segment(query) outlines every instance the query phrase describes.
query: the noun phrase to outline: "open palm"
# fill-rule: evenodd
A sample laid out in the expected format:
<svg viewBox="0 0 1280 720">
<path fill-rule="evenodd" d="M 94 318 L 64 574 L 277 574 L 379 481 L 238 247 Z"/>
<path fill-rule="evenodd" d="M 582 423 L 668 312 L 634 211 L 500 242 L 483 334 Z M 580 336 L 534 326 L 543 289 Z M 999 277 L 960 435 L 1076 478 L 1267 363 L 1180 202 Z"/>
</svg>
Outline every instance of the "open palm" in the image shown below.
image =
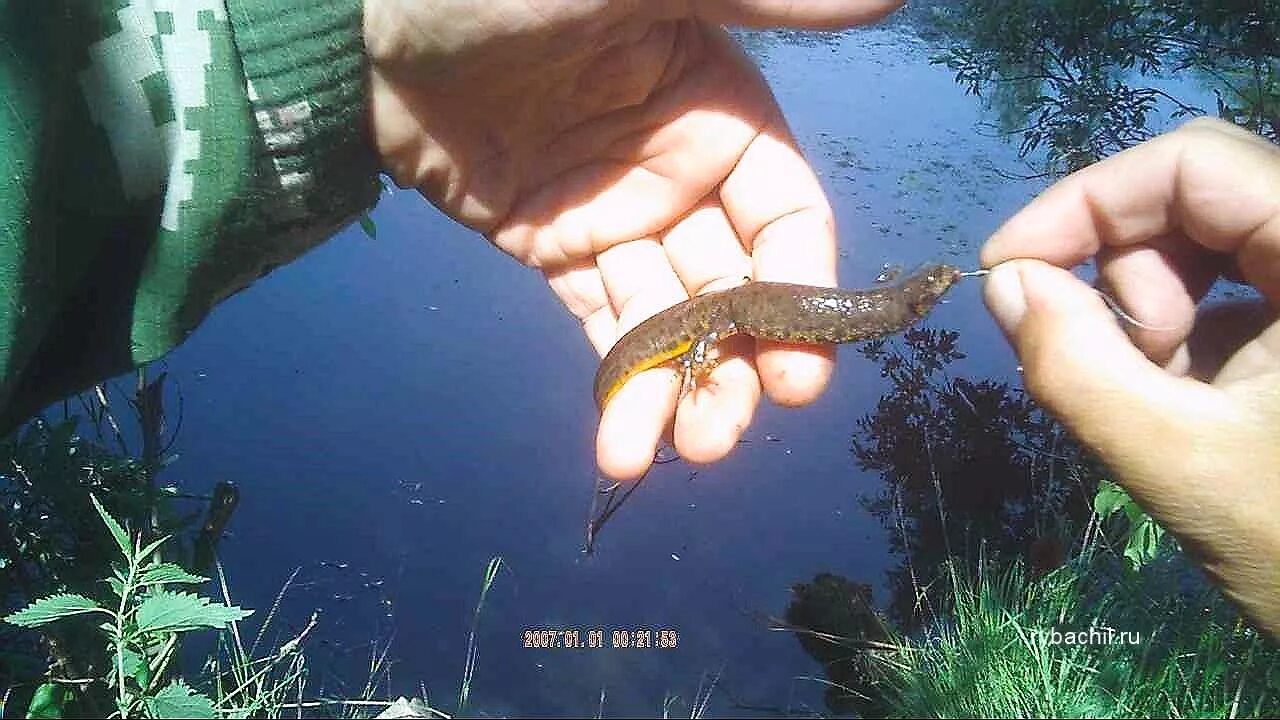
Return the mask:
<svg viewBox="0 0 1280 720">
<path fill-rule="evenodd" d="M 721 23 L 833 27 L 874 20 L 898 6 L 894 0 L 864 2 L 732 0 L 697 2 L 546 0 L 428 3 L 405 0 L 368 0 L 365 13 L 366 43 L 371 54 L 370 101 L 374 139 L 386 169 L 401 185 L 415 187 L 451 217 L 483 233 L 505 252 L 544 273 L 554 292 L 581 322 L 590 341 L 602 355 L 625 331 L 650 315 L 695 294 L 739 283 L 748 278 L 830 285 L 835 282 L 835 237 L 830 207 L 759 72 L 721 27 Z M 678 400 L 679 380 L 674 370 L 642 372 L 615 395 L 602 419 L 597 441 L 600 470 L 616 479 L 636 478 L 648 467 L 658 443 L 673 416 L 675 448 L 688 460 L 707 462 L 727 454 L 749 422 L 763 389 L 776 401 L 788 405 L 808 403 L 822 390 L 830 374 L 832 350 L 760 343 L 733 345 L 702 391 Z"/>
</svg>

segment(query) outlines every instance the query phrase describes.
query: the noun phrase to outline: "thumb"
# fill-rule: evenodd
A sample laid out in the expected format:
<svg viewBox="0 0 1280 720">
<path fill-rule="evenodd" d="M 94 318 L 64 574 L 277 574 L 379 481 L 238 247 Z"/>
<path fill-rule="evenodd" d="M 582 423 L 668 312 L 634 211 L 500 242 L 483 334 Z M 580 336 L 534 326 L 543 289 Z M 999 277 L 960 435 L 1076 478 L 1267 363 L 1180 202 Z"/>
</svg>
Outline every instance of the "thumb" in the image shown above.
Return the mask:
<svg viewBox="0 0 1280 720">
<path fill-rule="evenodd" d="M 1280 566 L 1275 562 L 1280 546 L 1274 511 L 1280 501 L 1280 454 L 1275 445 L 1276 409 L 1280 404 L 1273 374 L 1243 379 L 1236 393 L 1167 373 L 1146 358 L 1129 340 L 1097 293 L 1067 271 L 1036 260 L 1007 261 L 993 268 L 984 291 L 987 304 L 1017 350 L 1023 364 L 1025 385 L 1034 397 L 1065 424 L 1081 442 L 1095 451 L 1133 498 L 1178 539 L 1251 619 L 1272 633 L 1280 633 Z M 1258 409 L 1273 408 L 1270 417 Z"/>
<path fill-rule="evenodd" d="M 1220 393 L 1199 382 L 1173 376 L 1148 359 L 1131 341 L 1107 306 L 1091 287 L 1063 269 L 1037 260 L 1021 259 L 998 264 L 987 278 L 984 295 L 988 307 L 1014 347 L 1022 363 L 1025 385 L 1032 396 L 1065 424 L 1081 442 L 1093 449 L 1116 473 L 1136 478 L 1156 476 L 1172 468 L 1159 467 L 1174 456 L 1152 450 L 1173 442 L 1184 442 L 1181 448 L 1197 445 L 1197 437 L 1178 437 L 1216 426 L 1213 415 L 1223 419 L 1232 412 Z"/>
</svg>

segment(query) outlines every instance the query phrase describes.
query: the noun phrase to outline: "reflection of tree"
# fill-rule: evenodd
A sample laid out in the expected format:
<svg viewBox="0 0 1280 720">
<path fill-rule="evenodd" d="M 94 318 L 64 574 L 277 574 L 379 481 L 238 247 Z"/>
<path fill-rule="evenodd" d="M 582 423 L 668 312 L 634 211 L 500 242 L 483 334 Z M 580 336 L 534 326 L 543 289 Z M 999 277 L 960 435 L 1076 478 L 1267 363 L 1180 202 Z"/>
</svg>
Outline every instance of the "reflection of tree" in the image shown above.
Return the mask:
<svg viewBox="0 0 1280 720">
<path fill-rule="evenodd" d="M 880 493 L 863 501 L 890 531 L 892 549 L 903 561 L 890 572 L 891 614 L 906 626 L 913 626 L 929 608 L 926 589 L 948 557 L 962 564 L 976 565 L 980 547 L 989 560 L 1026 559 L 1043 563 L 1061 537 L 1088 517 L 1093 489 L 1077 470 L 1086 461 L 1077 445 L 1019 389 L 997 380 L 950 377 L 945 368 L 964 356 L 957 348 L 958 332 L 916 327 L 898 339 L 866 343 L 859 351 L 882 366 L 882 374 L 892 385 L 873 412 L 858 421 L 852 449 L 861 469 L 878 472 L 885 483 Z"/>
<path fill-rule="evenodd" d="M 1154 114 L 1168 112 L 1170 119 L 1204 112 L 1157 80 L 1191 72 L 1204 79 L 1217 98 L 1217 115 L 1280 142 L 1280 2 L 1272 0 L 962 0 L 953 7 L 937 13 L 941 30 L 952 38 L 952 45 L 934 61 L 947 64 L 972 94 L 986 94 L 1000 113 L 1002 132 L 1021 136 L 1020 153 L 1025 156 L 1040 148 L 1048 151 L 1046 174 L 1067 173 L 1152 136 L 1147 120 Z"/>
<path fill-rule="evenodd" d="M 850 582 L 846 577 L 821 572 L 809 583 L 798 583 L 792 586 L 792 599 L 786 610 L 786 622 L 805 651 L 822 665 L 827 676 L 826 704 L 833 713 L 844 714 L 855 712 L 862 717 L 882 715 L 885 710 L 877 703 L 882 693 L 876 687 L 883 679 L 883 666 L 871 658 L 869 654 L 889 647 L 890 633 L 873 605 L 871 585 Z"/>
</svg>

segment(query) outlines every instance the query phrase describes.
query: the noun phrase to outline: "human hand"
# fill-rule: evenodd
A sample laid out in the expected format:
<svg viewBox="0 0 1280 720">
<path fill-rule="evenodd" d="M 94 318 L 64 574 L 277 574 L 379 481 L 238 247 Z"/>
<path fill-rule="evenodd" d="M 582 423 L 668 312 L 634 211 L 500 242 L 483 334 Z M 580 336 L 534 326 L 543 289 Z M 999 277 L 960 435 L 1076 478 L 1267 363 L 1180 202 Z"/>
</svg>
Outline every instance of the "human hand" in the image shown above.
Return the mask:
<svg viewBox="0 0 1280 720">
<path fill-rule="evenodd" d="M 674 1 L 496 0 L 444 3 L 366 0 L 365 33 L 370 59 L 370 105 L 373 137 L 384 166 L 400 185 L 416 187 L 445 213 L 479 231 L 522 263 L 540 270 L 602 356 L 629 327 L 692 295 L 741 283 L 742 278 L 835 285 L 835 243 L 831 209 L 813 173 L 798 150 L 762 76 L 719 24 L 839 27 L 872 21 L 895 9 L 902 0 L 737 0 Z M 597 465 L 610 478 L 633 479 L 642 476 L 674 415 L 674 447 L 688 461 L 709 462 L 727 455 L 751 419 L 762 389 L 784 406 L 808 403 L 826 386 L 834 351 L 758 341 L 753 347 L 727 342 L 726 356 L 700 391 L 677 401 L 680 383 L 673 369 L 656 369 L 636 376 L 612 398 L 601 420 L 597 438 Z M 591 378 L 583 378 L 583 397 L 590 394 Z"/>
<path fill-rule="evenodd" d="M 982 265 L 992 268 L 985 290 L 987 304 L 1020 355 L 1026 388 L 1085 444 L 1096 451 L 1130 495 L 1181 542 L 1247 615 L 1272 634 L 1280 634 L 1280 332 L 1274 311 L 1280 301 L 1280 149 L 1240 128 L 1215 120 L 1199 120 L 1075 173 L 1053 186 L 999 229 L 982 250 Z M 1239 347 L 1206 382 L 1189 377 L 1197 322 L 1196 305 L 1224 267 L 1236 271 L 1268 300 L 1267 327 Z M 1096 256 L 1100 277 L 1122 306 L 1144 325 L 1123 329 L 1095 290 L 1064 270 Z"/>
</svg>

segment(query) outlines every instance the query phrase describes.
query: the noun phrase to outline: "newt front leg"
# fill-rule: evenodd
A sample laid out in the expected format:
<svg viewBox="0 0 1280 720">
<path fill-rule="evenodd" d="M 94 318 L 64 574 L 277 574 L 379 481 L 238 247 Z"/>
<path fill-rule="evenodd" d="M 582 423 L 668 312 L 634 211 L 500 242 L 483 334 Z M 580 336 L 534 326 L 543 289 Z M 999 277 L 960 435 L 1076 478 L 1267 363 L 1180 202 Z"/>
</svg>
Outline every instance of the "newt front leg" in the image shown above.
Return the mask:
<svg viewBox="0 0 1280 720">
<path fill-rule="evenodd" d="M 695 390 L 698 384 L 703 382 L 719 364 L 719 351 L 717 344 L 722 336 L 720 332 L 711 331 L 697 339 L 692 347 L 681 359 L 681 363 L 683 370 L 683 382 L 680 394 L 682 398 L 687 394 Z"/>
</svg>

